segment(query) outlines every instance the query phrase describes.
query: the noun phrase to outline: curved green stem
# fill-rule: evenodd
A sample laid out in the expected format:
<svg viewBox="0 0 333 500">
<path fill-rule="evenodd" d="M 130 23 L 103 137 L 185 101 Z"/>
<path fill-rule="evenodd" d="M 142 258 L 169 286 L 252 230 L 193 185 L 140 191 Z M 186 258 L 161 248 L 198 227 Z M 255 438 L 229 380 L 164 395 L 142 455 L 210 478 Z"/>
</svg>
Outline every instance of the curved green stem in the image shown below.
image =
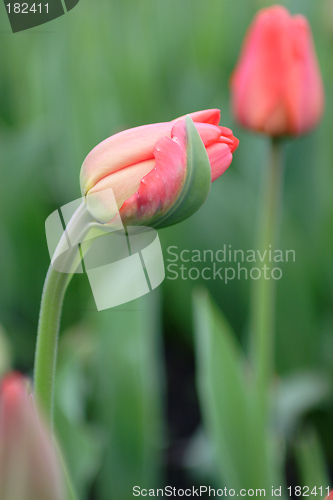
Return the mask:
<svg viewBox="0 0 333 500">
<path fill-rule="evenodd" d="M 57 356 L 58 334 L 60 323 L 60 319 L 63 301 L 67 285 L 69 283 L 68 276 L 53 269 L 51 264 L 47 274 L 44 286 L 41 305 L 39 321 L 37 341 L 35 356 L 34 383 L 35 396 L 38 406 L 42 408 L 47 419 L 52 423 L 54 383 L 56 360 Z"/>
<path fill-rule="evenodd" d="M 58 272 L 51 264 L 46 277 L 42 297 L 40 312 L 35 355 L 34 378 L 34 386 L 35 398 L 38 405 L 42 410 L 46 419 L 52 426 L 53 412 L 54 384 L 58 342 L 58 336 L 62 306 L 66 289 L 77 266 L 80 261 L 78 246 L 74 245 L 66 254 L 66 261 L 63 262 L 67 269 L 71 269 L 71 273 L 67 272 Z M 78 241 L 82 241 L 81 236 L 88 229 L 91 218 L 86 209 L 83 203 L 77 210 L 70 221 L 67 227 L 66 232 L 71 231 L 71 239 L 78 237 Z M 64 234 L 59 243 L 58 248 L 68 248 L 67 243 L 67 236 L 64 232 Z"/>
<path fill-rule="evenodd" d="M 280 139 L 271 139 L 270 162 L 266 174 L 262 203 L 260 207 L 260 215 L 258 241 L 257 247 L 263 259 L 265 273 L 259 279 L 253 282 L 251 297 L 250 330 L 250 352 L 255 379 L 256 395 L 257 393 L 256 404 L 261 404 L 264 416 L 266 412 L 268 391 L 274 369 L 274 346 L 275 322 L 276 280 L 269 276 L 266 280 L 266 273 L 272 266 L 271 257 L 278 242 L 278 238 L 282 203 L 282 196 L 284 161 L 283 145 Z"/>
</svg>

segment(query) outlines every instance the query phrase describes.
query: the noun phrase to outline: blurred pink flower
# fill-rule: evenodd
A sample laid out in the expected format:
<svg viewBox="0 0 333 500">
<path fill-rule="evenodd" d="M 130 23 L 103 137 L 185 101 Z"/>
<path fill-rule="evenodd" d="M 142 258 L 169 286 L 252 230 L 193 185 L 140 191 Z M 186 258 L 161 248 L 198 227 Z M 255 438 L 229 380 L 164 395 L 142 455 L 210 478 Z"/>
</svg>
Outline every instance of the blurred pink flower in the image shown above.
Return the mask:
<svg viewBox="0 0 333 500">
<path fill-rule="evenodd" d="M 284 135 L 297 135 L 307 132 L 317 125 L 323 113 L 324 101 L 323 85 L 315 51 L 310 27 L 305 17 L 301 15 L 291 16 L 287 9 L 279 5 L 260 10 L 251 25 L 245 39 L 240 57 L 231 79 L 232 105 L 234 114 L 239 123 L 248 128 L 266 133 L 273 136 Z"/>
<path fill-rule="evenodd" d="M 35 409 L 33 400 L 30 394 L 28 381 L 20 373 L 11 373 L 2 380 L 0 392 L 0 500 L 63 500 L 62 480 L 50 432 L 40 420 Z"/>
</svg>

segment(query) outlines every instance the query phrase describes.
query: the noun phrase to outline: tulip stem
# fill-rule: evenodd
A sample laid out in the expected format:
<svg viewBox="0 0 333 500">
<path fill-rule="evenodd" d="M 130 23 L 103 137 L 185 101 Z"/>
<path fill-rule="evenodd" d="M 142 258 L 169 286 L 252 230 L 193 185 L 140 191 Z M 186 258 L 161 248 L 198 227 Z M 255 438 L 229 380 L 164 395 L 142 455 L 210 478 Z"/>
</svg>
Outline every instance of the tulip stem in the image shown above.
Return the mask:
<svg viewBox="0 0 333 500">
<path fill-rule="evenodd" d="M 76 266 L 80 263 L 78 245 L 74 246 L 67 252 L 66 259 L 66 269 L 70 264 L 72 272 L 58 272 L 51 264 L 46 277 L 43 290 L 40 311 L 35 355 L 34 378 L 34 387 L 35 399 L 39 408 L 43 411 L 44 416 L 52 427 L 53 421 L 53 406 L 55 374 L 58 344 L 58 337 L 62 307 L 65 293 L 71 279 Z M 72 217 L 67 227 L 67 233 L 71 230 L 76 230 L 79 235 L 88 228 L 88 224 L 90 220 L 85 204 L 81 204 Z M 67 237 L 64 232 L 63 238 L 59 241 L 59 247 Z"/>
<path fill-rule="evenodd" d="M 275 265 L 272 261 L 278 240 L 283 194 L 284 150 L 284 145 L 280 139 L 272 138 L 271 143 L 269 164 L 265 177 L 263 195 L 260 207 L 260 216 L 258 228 L 258 249 L 263 259 L 263 271 L 260 278 L 252 282 L 250 321 L 250 353 L 255 380 L 256 404 L 261 405 L 263 418 L 266 418 L 268 393 L 274 369 L 275 308 L 276 296 L 276 282 L 279 277 L 279 272 L 272 276 L 271 272 Z"/>
<path fill-rule="evenodd" d="M 34 380 L 34 388 L 35 396 L 38 406 L 42 409 L 47 420 L 52 424 L 53 416 L 54 383 L 58 341 L 58 335 L 62 306 L 66 288 L 69 282 L 68 275 L 55 271 L 51 264 L 47 274 L 44 286 L 40 311 L 36 350 L 35 355 Z"/>
</svg>

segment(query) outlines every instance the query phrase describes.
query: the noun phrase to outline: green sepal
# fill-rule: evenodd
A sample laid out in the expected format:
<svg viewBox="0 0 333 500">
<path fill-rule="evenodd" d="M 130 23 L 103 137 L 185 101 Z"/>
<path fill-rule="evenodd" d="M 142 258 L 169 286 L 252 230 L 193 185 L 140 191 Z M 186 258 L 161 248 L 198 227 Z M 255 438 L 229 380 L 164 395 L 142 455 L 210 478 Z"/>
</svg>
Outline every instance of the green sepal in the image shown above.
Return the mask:
<svg viewBox="0 0 333 500">
<path fill-rule="evenodd" d="M 210 191 L 211 183 L 211 171 L 210 164 L 207 152 L 200 136 L 190 116 L 188 114 L 185 119 L 187 142 L 186 141 L 187 163 L 186 180 L 178 198 L 176 202 L 168 212 L 156 220 L 151 226 L 159 229 L 168 226 L 175 224 L 184 220 L 192 215 L 203 205 L 207 198 Z"/>
</svg>

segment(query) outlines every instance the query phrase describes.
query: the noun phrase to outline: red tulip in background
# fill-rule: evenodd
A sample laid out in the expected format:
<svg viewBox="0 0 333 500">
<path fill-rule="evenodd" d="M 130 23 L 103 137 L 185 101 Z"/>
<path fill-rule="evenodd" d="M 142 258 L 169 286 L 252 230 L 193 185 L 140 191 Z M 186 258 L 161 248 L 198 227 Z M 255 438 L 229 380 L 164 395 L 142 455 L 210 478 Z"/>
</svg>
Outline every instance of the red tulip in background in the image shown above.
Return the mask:
<svg viewBox="0 0 333 500">
<path fill-rule="evenodd" d="M 208 185 L 219 177 L 229 166 L 232 160 L 232 154 L 239 144 L 230 129 L 218 126 L 220 119 L 220 111 L 215 109 L 193 113 L 170 122 L 147 125 L 127 130 L 110 137 L 97 146 L 89 153 L 82 166 L 81 173 L 81 188 L 83 196 L 99 192 L 101 193 L 97 206 L 94 198 L 94 208 L 88 205 L 88 209 L 97 220 L 105 223 L 111 221 L 107 201 L 107 194 L 103 195 L 103 191 L 112 188 L 124 224 L 147 224 L 157 227 L 176 223 L 192 214 L 204 201 L 207 195 L 205 186 L 200 190 L 200 181 L 196 184 L 195 193 L 191 192 L 191 200 L 188 195 L 192 175 L 201 175 L 198 169 L 204 171 L 206 163 L 209 171 Z M 179 209 L 181 204 L 188 200 L 191 212 Z M 188 147 L 190 142 L 194 148 L 191 152 Z M 177 219 L 173 216 L 177 208 Z M 202 182 L 207 183 L 206 177 Z"/>
<path fill-rule="evenodd" d="M 297 135 L 307 132 L 317 125 L 322 115 L 324 100 L 323 86 L 309 25 L 306 19 L 301 15 L 292 16 L 285 7 L 277 5 L 259 11 L 248 31 L 238 63 L 231 79 L 232 101 L 234 115 L 240 124 L 248 128 L 266 133 L 273 136 L 284 135 Z"/>
<path fill-rule="evenodd" d="M 28 389 L 29 385 L 26 379 L 18 373 L 11 373 L 2 380 L 0 392 L 0 500 L 62 500 L 63 496 L 61 478 L 53 443 L 51 435 L 38 417 L 32 398 Z"/>
</svg>

